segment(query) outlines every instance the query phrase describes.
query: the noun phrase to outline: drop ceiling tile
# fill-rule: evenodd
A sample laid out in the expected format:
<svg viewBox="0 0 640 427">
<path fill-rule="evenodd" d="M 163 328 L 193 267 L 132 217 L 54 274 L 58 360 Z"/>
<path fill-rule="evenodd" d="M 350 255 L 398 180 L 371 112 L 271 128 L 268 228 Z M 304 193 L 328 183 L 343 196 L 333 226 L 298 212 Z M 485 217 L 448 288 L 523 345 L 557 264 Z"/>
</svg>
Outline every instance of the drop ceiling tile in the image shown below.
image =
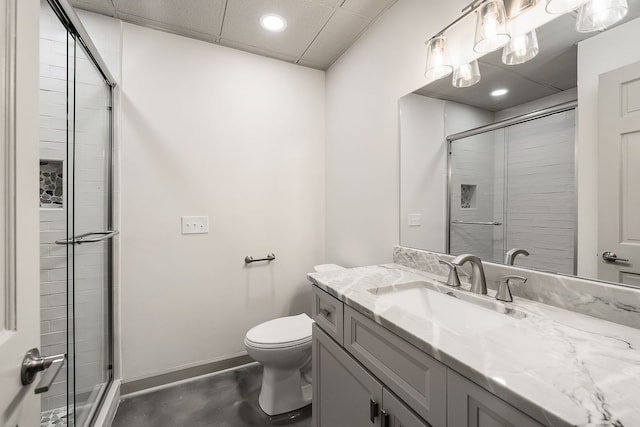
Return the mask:
<svg viewBox="0 0 640 427">
<path fill-rule="evenodd" d="M 223 46 L 224 46 L 264 56 L 289 62 L 295 62 L 298 56 L 292 56 L 281 54 L 277 52 L 273 52 L 266 49 L 261 48 L 244 44 L 230 40 L 220 39 L 218 43 Z"/>
<path fill-rule="evenodd" d="M 324 6 L 333 8 L 341 5 L 344 1 L 345 0 L 311 0 L 314 2 Z"/>
<path fill-rule="evenodd" d="M 115 16 L 115 9 L 112 4 L 110 0 L 71 0 L 70 4 L 74 7 L 85 10 L 110 16 Z"/>
<path fill-rule="evenodd" d="M 363 32 L 370 22 L 368 19 L 362 17 L 340 9 L 338 9 L 318 36 L 304 54 L 301 59 L 313 64 L 322 64 L 321 68 L 326 69 L 356 40 L 359 34 Z"/>
<path fill-rule="evenodd" d="M 136 17 L 144 18 L 147 22 L 154 21 L 160 25 L 165 24 L 174 27 L 183 28 L 200 33 L 218 35 L 219 25 L 224 8 L 225 0 L 183 0 L 179 1 L 171 0 L 113 0 L 118 16 L 132 20 Z"/>
<path fill-rule="evenodd" d="M 398 0 L 346 0 L 342 6 L 343 9 L 347 10 L 372 19 L 376 18 L 384 10 L 394 4 Z"/>
<path fill-rule="evenodd" d="M 332 9 L 309 0 L 265 0 L 259 2 L 255 0 L 234 0 L 228 2 L 221 35 L 223 39 L 232 41 L 257 48 L 264 49 L 284 55 L 299 57 L 314 39 L 323 27 L 333 12 Z M 274 13 L 283 16 L 287 22 L 287 27 L 285 31 L 276 33 L 268 32 L 262 29 L 259 22 L 260 17 L 268 13 Z"/>
<path fill-rule="evenodd" d="M 310 68 L 321 70 L 326 70 L 327 68 L 326 64 L 324 63 L 317 62 L 304 60 L 303 58 L 296 63 L 299 65 Z"/>
<path fill-rule="evenodd" d="M 146 27 L 152 28 L 181 36 L 208 42 L 215 43 L 218 41 L 218 36 L 211 33 L 204 33 L 192 30 L 188 28 L 181 27 L 167 24 L 137 16 L 122 13 L 118 13 L 118 18 L 125 22 Z"/>
</svg>

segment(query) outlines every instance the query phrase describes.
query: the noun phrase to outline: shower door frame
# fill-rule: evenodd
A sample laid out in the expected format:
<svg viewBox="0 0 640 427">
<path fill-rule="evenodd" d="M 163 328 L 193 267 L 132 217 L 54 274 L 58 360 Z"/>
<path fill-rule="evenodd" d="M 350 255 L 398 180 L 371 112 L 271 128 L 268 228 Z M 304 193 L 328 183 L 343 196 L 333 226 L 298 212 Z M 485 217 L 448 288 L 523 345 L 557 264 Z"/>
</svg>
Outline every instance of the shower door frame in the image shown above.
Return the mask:
<svg viewBox="0 0 640 427">
<path fill-rule="evenodd" d="M 114 120 L 113 115 L 115 79 L 112 75 L 74 10 L 67 0 L 45 0 L 49 5 L 76 44 L 76 49 L 81 48 L 89 60 L 93 63 L 108 89 L 108 105 L 107 142 L 108 146 L 106 151 L 107 171 L 106 184 L 108 188 L 106 204 L 106 216 L 108 229 L 113 229 L 113 215 L 114 135 L 113 128 Z M 107 245 L 106 278 L 108 284 L 107 297 L 107 309 L 108 313 L 107 326 L 107 337 L 109 348 L 106 357 L 108 361 L 108 378 L 101 395 L 92 406 L 86 421 L 85 425 L 93 425 L 97 416 L 100 412 L 109 388 L 113 382 L 114 376 L 114 340 L 113 321 L 114 317 L 113 290 L 113 239 L 108 239 Z M 73 403 L 75 407 L 75 384 L 73 390 L 74 399 Z M 68 391 L 67 396 L 67 407 L 70 406 Z M 74 328 L 73 328 L 75 334 L 75 317 L 73 318 Z M 73 123 L 75 133 L 75 117 Z M 75 145 L 75 137 L 73 142 L 67 141 Z M 76 381 L 75 373 L 72 380 Z M 75 305 L 75 295 L 72 300 Z"/>
<path fill-rule="evenodd" d="M 447 196 L 445 218 L 445 233 L 446 237 L 445 248 L 447 254 L 450 254 L 451 234 L 451 208 L 452 199 L 451 194 L 453 189 L 452 184 L 452 143 L 458 140 L 496 130 L 542 118 L 566 111 L 577 110 L 578 106 L 578 99 L 570 101 L 503 120 L 461 132 L 450 135 L 446 137 L 447 150 Z M 574 251 L 573 264 L 574 276 L 577 271 L 578 231 L 577 192 L 576 190 L 575 195 L 576 209 L 574 215 Z M 578 152 L 578 144 L 574 144 L 574 183 L 577 190 L 578 168 L 577 156 Z M 505 237 L 503 240 L 506 246 L 506 235 L 507 223 L 506 219 L 503 223 Z M 505 147 L 505 156 L 508 153 Z M 507 197 L 505 191 L 503 197 Z M 506 178 L 504 184 L 506 186 Z"/>
</svg>

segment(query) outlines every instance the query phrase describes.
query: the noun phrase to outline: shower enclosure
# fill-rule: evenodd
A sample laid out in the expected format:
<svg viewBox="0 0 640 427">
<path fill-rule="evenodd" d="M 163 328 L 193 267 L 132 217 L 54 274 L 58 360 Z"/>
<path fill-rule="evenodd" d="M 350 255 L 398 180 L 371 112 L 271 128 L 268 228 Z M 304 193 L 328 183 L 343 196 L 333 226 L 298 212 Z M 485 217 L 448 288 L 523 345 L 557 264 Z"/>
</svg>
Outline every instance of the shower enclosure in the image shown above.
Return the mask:
<svg viewBox="0 0 640 427">
<path fill-rule="evenodd" d="M 576 274 L 576 241 L 575 102 L 454 135 L 449 137 L 449 215 L 448 254 L 474 253 L 487 261 L 504 263 L 507 251 L 516 248 L 525 249 L 531 255 L 518 258 L 516 264 L 544 270 L 570 274 Z"/>
<path fill-rule="evenodd" d="M 41 0 L 40 40 L 40 163 L 41 353 L 46 356 L 66 353 L 66 362 L 49 389 L 42 394 L 41 426 L 56 425 L 88 426 L 92 424 L 112 377 L 112 265 L 113 235 L 111 207 L 112 191 L 112 91 L 113 81 L 79 21 L 66 1 Z"/>
</svg>

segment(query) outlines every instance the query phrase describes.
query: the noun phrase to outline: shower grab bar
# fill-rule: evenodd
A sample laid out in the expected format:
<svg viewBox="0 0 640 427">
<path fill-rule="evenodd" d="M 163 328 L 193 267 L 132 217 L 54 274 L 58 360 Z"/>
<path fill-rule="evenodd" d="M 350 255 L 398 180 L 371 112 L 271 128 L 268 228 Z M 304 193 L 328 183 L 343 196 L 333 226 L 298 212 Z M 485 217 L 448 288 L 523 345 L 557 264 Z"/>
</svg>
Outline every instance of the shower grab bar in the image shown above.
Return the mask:
<svg viewBox="0 0 640 427">
<path fill-rule="evenodd" d="M 70 239 L 60 239 L 55 241 L 55 244 L 60 245 L 68 245 L 88 243 L 92 243 L 102 241 L 113 237 L 119 234 L 119 231 L 115 230 L 107 230 L 109 231 L 97 232 L 90 232 L 79 235 L 74 237 Z M 95 235 L 100 237 L 88 238 Z"/>
<path fill-rule="evenodd" d="M 246 264 L 250 264 L 254 262 L 265 261 L 270 261 L 275 260 L 275 255 L 274 253 L 270 253 L 265 257 L 267 258 L 255 259 L 251 256 L 246 256 L 244 260 Z"/>
<path fill-rule="evenodd" d="M 456 220 L 452 220 L 451 223 L 454 224 L 476 225 L 483 225 L 498 226 L 502 225 L 502 223 L 497 221 L 474 221 Z"/>
</svg>

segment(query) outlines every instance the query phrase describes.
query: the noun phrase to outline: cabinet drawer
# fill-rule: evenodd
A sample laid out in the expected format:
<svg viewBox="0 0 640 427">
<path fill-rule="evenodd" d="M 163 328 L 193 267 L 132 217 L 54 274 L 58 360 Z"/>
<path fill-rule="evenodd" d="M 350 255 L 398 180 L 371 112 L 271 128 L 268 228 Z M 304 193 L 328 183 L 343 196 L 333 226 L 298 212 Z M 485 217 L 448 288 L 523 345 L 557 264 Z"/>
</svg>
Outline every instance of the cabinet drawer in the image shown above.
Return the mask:
<svg viewBox="0 0 640 427">
<path fill-rule="evenodd" d="M 345 305 L 344 310 L 345 317 L 344 346 L 350 353 L 423 418 L 432 425 L 438 427 L 446 425 L 447 410 L 446 405 L 446 367 L 442 364 L 415 347 L 351 308 Z"/>
<path fill-rule="evenodd" d="M 481 427 L 485 426 L 502 427 L 542 427 L 544 426 L 517 409 L 453 371 L 449 369 L 448 376 L 448 397 L 449 401 L 448 412 L 448 427 Z"/>
<path fill-rule="evenodd" d="M 341 345 L 343 344 L 343 324 L 344 318 L 343 307 L 343 303 L 334 297 L 323 291 L 316 286 L 313 286 L 313 296 L 312 317 L 315 322 L 328 334 Z"/>
</svg>

